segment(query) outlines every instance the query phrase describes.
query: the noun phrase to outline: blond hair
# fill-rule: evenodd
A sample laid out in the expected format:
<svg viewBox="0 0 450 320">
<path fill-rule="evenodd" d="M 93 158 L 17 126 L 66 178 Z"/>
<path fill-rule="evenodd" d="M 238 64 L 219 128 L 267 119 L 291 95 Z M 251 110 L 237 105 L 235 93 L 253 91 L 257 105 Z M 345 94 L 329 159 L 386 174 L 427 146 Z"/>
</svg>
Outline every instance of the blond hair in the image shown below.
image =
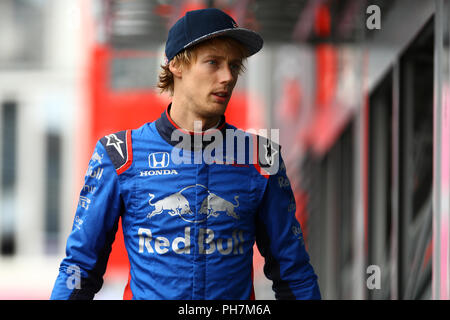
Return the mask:
<svg viewBox="0 0 450 320">
<path fill-rule="evenodd" d="M 192 63 L 196 61 L 197 55 L 197 50 L 202 47 L 207 45 L 210 46 L 214 46 L 220 42 L 225 44 L 229 48 L 237 48 L 239 52 L 241 60 L 244 60 L 248 55 L 248 50 L 244 45 L 237 41 L 229 37 L 217 37 L 205 41 L 191 47 L 180 52 L 172 59 L 175 66 L 184 66 L 189 67 Z M 160 93 L 167 92 L 173 95 L 174 89 L 174 80 L 173 75 L 169 68 L 169 63 L 164 64 L 166 65 L 161 65 L 162 70 L 161 70 L 159 75 L 157 87 L 160 89 Z M 245 71 L 243 64 L 241 64 L 239 74 Z"/>
</svg>

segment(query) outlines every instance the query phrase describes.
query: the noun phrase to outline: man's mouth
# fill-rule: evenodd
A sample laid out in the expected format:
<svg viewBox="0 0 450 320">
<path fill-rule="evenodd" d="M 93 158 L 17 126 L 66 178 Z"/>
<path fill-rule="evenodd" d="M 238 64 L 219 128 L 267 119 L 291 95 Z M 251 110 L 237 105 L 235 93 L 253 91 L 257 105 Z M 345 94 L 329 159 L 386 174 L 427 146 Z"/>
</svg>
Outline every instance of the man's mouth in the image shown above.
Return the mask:
<svg viewBox="0 0 450 320">
<path fill-rule="evenodd" d="M 216 99 L 219 102 L 225 102 L 229 97 L 229 93 L 225 91 L 220 91 L 218 92 L 213 92 L 212 94 Z"/>
</svg>

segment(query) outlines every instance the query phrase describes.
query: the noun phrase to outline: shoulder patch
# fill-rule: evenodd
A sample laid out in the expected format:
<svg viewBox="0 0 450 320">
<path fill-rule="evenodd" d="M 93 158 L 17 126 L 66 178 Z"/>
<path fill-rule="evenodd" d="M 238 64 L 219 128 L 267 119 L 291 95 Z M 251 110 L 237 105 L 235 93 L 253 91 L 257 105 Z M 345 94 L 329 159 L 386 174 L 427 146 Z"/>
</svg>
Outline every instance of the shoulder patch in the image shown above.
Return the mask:
<svg viewBox="0 0 450 320">
<path fill-rule="evenodd" d="M 266 138 L 262 136 L 257 136 L 257 157 L 258 167 L 264 171 L 267 175 L 273 175 L 277 173 L 279 169 L 280 165 L 280 152 L 281 146 L 270 139 Z"/>
<path fill-rule="evenodd" d="M 131 134 L 131 130 L 127 130 L 110 134 L 103 137 L 100 141 L 106 150 L 116 170 L 119 175 L 125 171 L 129 168 L 132 162 L 132 149 Z"/>
</svg>

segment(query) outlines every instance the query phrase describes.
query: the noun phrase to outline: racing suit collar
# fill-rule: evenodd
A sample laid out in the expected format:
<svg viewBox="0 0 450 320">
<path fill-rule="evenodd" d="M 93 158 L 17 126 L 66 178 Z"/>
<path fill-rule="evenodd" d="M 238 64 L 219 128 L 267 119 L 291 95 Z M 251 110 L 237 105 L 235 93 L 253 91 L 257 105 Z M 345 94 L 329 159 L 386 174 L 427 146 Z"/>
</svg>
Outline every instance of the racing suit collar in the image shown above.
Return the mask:
<svg viewBox="0 0 450 320">
<path fill-rule="evenodd" d="M 190 135 L 191 146 L 190 150 L 197 150 L 194 143 L 194 136 L 198 135 L 202 135 L 202 136 L 210 134 L 219 130 L 220 130 L 224 137 L 225 133 L 226 125 L 225 116 L 222 116 L 216 128 L 209 129 L 200 133 L 190 132 L 181 128 L 171 119 L 169 114 L 171 106 L 171 102 L 165 111 L 161 115 L 161 117 L 156 120 L 155 124 L 158 131 L 162 138 L 171 145 L 174 146 L 179 145 L 182 138 L 184 142 L 189 140 L 185 137 Z M 181 140 L 172 140 L 172 135 L 175 130 L 178 130 L 180 134 L 177 137 L 185 135 L 179 138 Z M 214 140 L 212 138 L 211 141 L 204 141 L 204 139 L 200 139 L 202 140 L 202 150 L 209 144 Z"/>
</svg>

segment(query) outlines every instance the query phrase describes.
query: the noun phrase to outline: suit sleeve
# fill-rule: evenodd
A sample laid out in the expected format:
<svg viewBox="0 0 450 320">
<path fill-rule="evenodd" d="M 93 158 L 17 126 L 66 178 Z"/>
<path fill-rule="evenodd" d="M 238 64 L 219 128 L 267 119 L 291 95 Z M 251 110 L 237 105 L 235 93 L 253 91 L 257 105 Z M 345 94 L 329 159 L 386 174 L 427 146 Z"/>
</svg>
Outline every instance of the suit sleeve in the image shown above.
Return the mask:
<svg viewBox="0 0 450 320">
<path fill-rule="evenodd" d="M 101 142 L 98 142 L 91 158 L 80 195 L 72 229 L 67 241 L 66 250 L 66 256 L 60 264 L 59 272 L 50 299 L 64 300 L 69 299 L 93 299 L 94 295 L 99 291 L 103 283 L 103 276 L 118 226 L 119 218 L 123 209 L 123 204 L 121 198 L 118 177 L 114 166 Z"/>
<path fill-rule="evenodd" d="M 279 168 L 276 173 L 268 176 L 262 200 L 256 218 L 256 242 L 258 249 L 265 260 L 264 271 L 267 278 L 273 281 L 273 288 L 276 299 L 321 299 L 317 278 L 309 259 L 304 243 L 301 227 L 295 216 L 295 200 L 282 158 L 279 154 Z"/>
</svg>

